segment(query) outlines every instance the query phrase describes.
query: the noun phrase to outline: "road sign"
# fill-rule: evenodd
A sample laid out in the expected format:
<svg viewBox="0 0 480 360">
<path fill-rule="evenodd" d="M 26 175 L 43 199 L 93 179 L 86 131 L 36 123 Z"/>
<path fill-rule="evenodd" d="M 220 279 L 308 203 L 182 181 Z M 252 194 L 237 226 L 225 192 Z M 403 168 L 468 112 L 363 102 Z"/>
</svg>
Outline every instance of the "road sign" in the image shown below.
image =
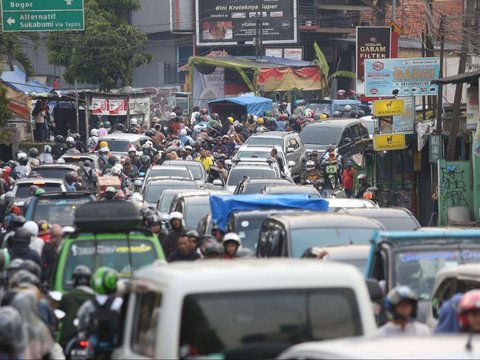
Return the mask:
<svg viewBox="0 0 480 360">
<path fill-rule="evenodd" d="M 376 116 L 387 116 L 402 115 L 404 114 L 405 104 L 403 99 L 391 99 L 387 100 L 377 100 L 373 101 L 373 114 Z"/>
<path fill-rule="evenodd" d="M 2 0 L 2 26 L 4 32 L 33 31 L 55 31 L 84 30 L 85 26 L 84 15 L 84 0 Z"/>
<path fill-rule="evenodd" d="M 374 135 L 373 141 L 374 151 L 400 150 L 405 149 L 406 145 L 405 133 L 398 133 L 394 134 L 390 133 L 388 134 L 380 134 Z"/>
</svg>

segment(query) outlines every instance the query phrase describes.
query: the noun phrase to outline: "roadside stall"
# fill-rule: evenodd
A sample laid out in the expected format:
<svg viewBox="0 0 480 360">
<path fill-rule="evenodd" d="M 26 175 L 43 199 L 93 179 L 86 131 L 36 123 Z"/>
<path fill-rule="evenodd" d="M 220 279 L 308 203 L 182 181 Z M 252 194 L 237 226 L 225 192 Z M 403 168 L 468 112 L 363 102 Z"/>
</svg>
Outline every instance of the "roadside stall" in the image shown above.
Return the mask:
<svg viewBox="0 0 480 360">
<path fill-rule="evenodd" d="M 238 118 L 242 115 L 252 114 L 258 116 L 263 116 L 264 112 L 272 110 L 272 100 L 267 98 L 255 96 L 241 96 L 237 97 L 227 98 L 210 101 L 208 104 L 210 114 L 214 113 L 218 113 L 222 119 L 233 113 Z"/>
</svg>

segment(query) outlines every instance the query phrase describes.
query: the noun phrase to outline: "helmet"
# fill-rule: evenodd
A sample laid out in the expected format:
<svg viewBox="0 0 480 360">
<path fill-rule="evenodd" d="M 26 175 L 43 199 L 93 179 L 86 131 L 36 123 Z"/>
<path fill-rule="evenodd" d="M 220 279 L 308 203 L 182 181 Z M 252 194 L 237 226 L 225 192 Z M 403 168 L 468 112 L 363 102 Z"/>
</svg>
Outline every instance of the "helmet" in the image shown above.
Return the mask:
<svg viewBox="0 0 480 360">
<path fill-rule="evenodd" d="M 70 136 L 66 138 L 66 144 L 70 146 L 74 146 L 75 141 L 73 137 L 71 136 Z"/>
<path fill-rule="evenodd" d="M 179 135 L 182 136 L 186 136 L 187 134 L 187 130 L 183 128 L 183 129 L 180 130 Z"/>
<path fill-rule="evenodd" d="M 149 140 L 147 140 L 142 146 L 142 148 L 153 148 L 153 143 Z"/>
<path fill-rule="evenodd" d="M 93 136 L 98 136 L 98 130 L 96 129 L 92 129 L 90 133 L 92 137 Z"/>
<path fill-rule="evenodd" d="M 238 234 L 234 233 L 235 232 L 231 232 L 226 234 L 225 234 L 223 238 L 223 242 L 224 246 L 227 242 L 234 242 L 239 246 L 241 246 L 241 240 Z"/>
<path fill-rule="evenodd" d="M 92 165 L 90 160 L 86 160 L 83 162 L 83 166 L 86 167 L 91 167 L 91 165 Z"/>
<path fill-rule="evenodd" d="M 116 191 L 115 187 L 111 186 L 110 186 L 106 188 L 105 193 L 115 193 Z"/>
<path fill-rule="evenodd" d="M 196 230 L 192 229 L 193 230 L 189 230 L 186 232 L 186 236 L 188 237 L 192 237 L 196 238 L 197 242 L 198 241 L 200 237 L 198 232 Z"/>
<path fill-rule="evenodd" d="M 38 157 L 39 156 L 39 152 L 37 148 L 33 147 L 31 149 L 30 147 L 29 153 L 29 157 L 34 158 Z"/>
<path fill-rule="evenodd" d="M 23 226 L 26 222 L 26 221 L 25 217 L 21 216 L 17 216 L 12 220 L 12 224 L 13 228 L 17 229 L 22 228 L 23 230 Z M 30 241 L 31 234 L 28 230 L 29 234 L 28 237 L 28 241 Z M 25 234 L 20 234 L 20 237 L 25 236 L 27 235 Z M 17 234 L 15 232 L 15 238 L 17 238 Z"/>
<path fill-rule="evenodd" d="M 45 220 L 40 220 L 39 222 L 38 220 L 39 234 L 42 234 L 49 233 L 50 229 L 50 227 L 49 223 Z"/>
<path fill-rule="evenodd" d="M 351 111 L 352 109 L 353 108 L 349 105 L 347 105 L 344 107 L 344 111 Z"/>
<path fill-rule="evenodd" d="M 260 117 L 258 119 L 257 117 L 257 122 L 259 125 L 263 125 L 264 123 L 264 119 Z"/>
<path fill-rule="evenodd" d="M 110 128 L 111 126 L 110 122 L 109 121 L 105 121 L 103 125 L 105 129 L 106 128 Z"/>
<path fill-rule="evenodd" d="M 233 124 L 234 122 L 234 118 L 232 117 L 228 117 L 227 119 L 230 124 Z"/>
<path fill-rule="evenodd" d="M 412 311 L 411 318 L 416 318 L 417 312 L 417 297 L 415 293 L 407 286 L 398 286 L 389 291 L 385 299 L 385 309 L 389 318 L 392 319 L 399 319 L 400 317 L 395 310 L 395 306 L 399 304 L 401 301 L 406 300 L 412 302 Z"/>
<path fill-rule="evenodd" d="M 108 148 L 108 144 L 107 141 L 101 141 L 99 144 L 99 148 Z"/>
<path fill-rule="evenodd" d="M 3 349 L 12 349 L 12 354 L 21 354 L 27 344 L 27 334 L 24 327 L 24 323 L 21 316 L 17 310 L 9 305 L 4 307 L 0 308 L 0 347 Z"/>
<path fill-rule="evenodd" d="M 55 138 L 55 142 L 59 143 L 63 143 L 65 141 L 63 136 L 61 135 L 57 135 Z"/>
<path fill-rule="evenodd" d="M 179 212 L 176 211 L 171 213 L 170 212 L 169 221 L 176 219 L 183 220 L 183 214 Z"/>
<path fill-rule="evenodd" d="M 215 241 L 216 242 L 211 242 L 207 245 L 203 251 L 203 254 L 206 256 L 214 254 L 219 255 L 223 255 L 224 251 L 223 247 Z"/>
<path fill-rule="evenodd" d="M 40 279 L 42 271 L 41 267 L 38 264 L 31 260 L 24 260 L 20 265 L 19 270 L 25 270 L 36 276 L 36 277 Z"/>
<path fill-rule="evenodd" d="M 306 163 L 306 168 L 307 170 L 311 170 L 315 169 L 315 162 L 312 160 L 308 160 Z"/>
<path fill-rule="evenodd" d="M 287 117 L 287 115 L 285 114 L 280 114 L 278 118 L 280 120 L 285 120 Z"/>
<path fill-rule="evenodd" d="M 84 265 L 77 265 L 72 274 L 72 278 L 74 288 L 75 287 L 82 285 L 87 286 L 89 285 L 91 280 L 92 274 L 91 270 L 86 266 Z"/>
<path fill-rule="evenodd" d="M 40 280 L 37 276 L 26 270 L 22 269 L 18 269 L 11 277 L 9 280 L 8 286 L 11 290 L 17 287 L 21 284 L 30 284 L 38 287 L 38 289 L 41 285 Z M 22 264 L 24 263 L 23 261 Z"/>
<path fill-rule="evenodd" d="M 37 197 L 42 195 L 46 193 L 47 192 L 43 189 L 40 188 L 35 191 L 34 196 L 36 196 Z"/>
<path fill-rule="evenodd" d="M 341 89 L 340 89 L 337 91 L 337 95 L 342 96 L 346 95 L 345 94 L 345 90 Z"/>
<path fill-rule="evenodd" d="M 340 117 L 342 116 L 340 111 L 337 110 L 333 112 L 333 117 Z"/>
<path fill-rule="evenodd" d="M 143 166 L 149 166 L 151 161 L 150 157 L 147 155 L 143 155 L 140 157 L 140 161 Z"/>
<path fill-rule="evenodd" d="M 91 286 L 94 291 L 98 294 L 103 295 L 110 295 L 116 292 L 117 289 L 118 273 L 117 271 L 111 268 L 107 267 L 101 267 L 96 270 L 91 279 Z"/>
<path fill-rule="evenodd" d="M 22 165 L 26 165 L 27 162 L 28 164 L 28 157 L 26 153 L 22 152 L 19 152 L 17 156 L 17 161 Z"/>
<path fill-rule="evenodd" d="M 327 114 L 323 113 L 321 114 L 320 115 L 320 119 L 323 120 L 327 119 L 328 118 Z"/>
<path fill-rule="evenodd" d="M 171 112 L 168 117 L 170 121 L 170 119 L 175 119 L 177 115 L 176 114 L 175 112 Z"/>
<path fill-rule="evenodd" d="M 314 116 L 314 114 L 312 110 L 310 109 L 306 109 L 305 112 L 305 117 L 310 118 Z"/>
<path fill-rule="evenodd" d="M 6 270 L 7 270 L 10 264 L 10 255 L 7 249 L 0 249 L 0 273 L 2 273 Z"/>
<path fill-rule="evenodd" d="M 44 146 L 44 153 L 51 153 L 52 150 L 51 146 L 47 144 L 47 145 Z"/>
<path fill-rule="evenodd" d="M 27 220 L 23 226 L 23 228 L 27 229 L 30 232 L 31 236 L 37 236 L 39 231 L 39 228 L 36 222 L 29 220 L 28 222 Z"/>
<path fill-rule="evenodd" d="M 131 118 L 130 120 L 130 124 L 132 125 L 136 125 L 138 124 L 138 120 L 135 118 Z"/>
<path fill-rule="evenodd" d="M 75 181 L 75 173 L 72 171 L 65 173 L 65 181 L 69 183 L 71 183 Z"/>
<path fill-rule="evenodd" d="M 480 311 L 480 290 L 472 290 L 465 293 L 462 297 L 459 303 L 458 308 L 458 319 L 461 330 L 469 330 L 468 313 L 476 311 Z"/>
<path fill-rule="evenodd" d="M 112 167 L 111 171 L 111 175 L 116 176 L 120 176 L 121 174 L 121 169 L 115 165 L 115 166 Z"/>
<path fill-rule="evenodd" d="M 364 180 L 366 179 L 366 175 L 365 174 L 361 174 L 357 176 L 357 180 L 360 181 L 360 180 Z"/>
</svg>

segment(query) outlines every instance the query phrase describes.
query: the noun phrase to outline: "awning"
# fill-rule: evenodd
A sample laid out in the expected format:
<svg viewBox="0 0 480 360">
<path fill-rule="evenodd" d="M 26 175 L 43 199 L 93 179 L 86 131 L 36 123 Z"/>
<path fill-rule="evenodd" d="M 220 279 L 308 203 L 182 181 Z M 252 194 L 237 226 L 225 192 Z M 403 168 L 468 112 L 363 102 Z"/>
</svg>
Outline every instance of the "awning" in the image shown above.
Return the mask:
<svg viewBox="0 0 480 360">
<path fill-rule="evenodd" d="M 13 71 L 6 71 L 1 74 L 1 81 L 10 87 L 16 90 L 25 94 L 32 93 L 46 92 L 49 93 L 54 89 L 38 81 L 31 79 L 27 80 L 26 74 L 22 70 L 15 65 Z"/>
<path fill-rule="evenodd" d="M 259 116 L 262 116 L 266 111 L 270 111 L 272 108 L 272 100 L 267 98 L 255 96 L 242 96 L 238 97 L 227 98 L 214 100 L 208 103 L 209 107 L 211 113 L 220 111 L 215 110 L 216 105 L 225 105 L 232 104 L 239 105 L 245 108 L 246 114 L 251 114 Z"/>
<path fill-rule="evenodd" d="M 467 83 L 477 81 L 480 77 L 480 70 L 473 72 L 469 72 L 452 76 L 442 78 L 435 80 L 432 81 L 431 84 L 436 84 L 441 85 L 450 84 Z"/>
</svg>

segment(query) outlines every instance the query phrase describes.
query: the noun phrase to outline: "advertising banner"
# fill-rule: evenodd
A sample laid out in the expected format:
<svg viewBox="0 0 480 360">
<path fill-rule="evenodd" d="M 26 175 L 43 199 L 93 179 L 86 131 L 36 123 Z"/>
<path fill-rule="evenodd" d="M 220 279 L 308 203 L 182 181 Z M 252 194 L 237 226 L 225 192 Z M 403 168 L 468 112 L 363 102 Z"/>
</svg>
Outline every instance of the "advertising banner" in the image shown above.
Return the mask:
<svg viewBox="0 0 480 360">
<path fill-rule="evenodd" d="M 392 132 L 397 133 L 404 132 L 402 133 L 410 134 L 414 133 L 415 123 L 415 108 L 414 97 L 411 96 L 403 98 L 404 106 L 404 113 L 401 115 L 397 115 L 393 116 Z"/>
<path fill-rule="evenodd" d="M 379 116 L 384 116 L 403 115 L 404 113 L 405 104 L 403 99 L 390 99 L 388 100 L 377 100 L 373 101 L 373 114 L 378 117 Z"/>
<path fill-rule="evenodd" d="M 373 141 L 374 151 L 402 150 L 406 148 L 406 139 L 404 133 L 399 133 L 395 134 L 378 134 L 374 135 Z"/>
<path fill-rule="evenodd" d="M 437 95 L 438 85 L 431 85 L 431 81 L 439 78 L 440 63 L 439 58 L 433 57 L 431 58 L 404 58 L 379 60 L 371 59 L 365 59 L 365 96 L 388 96 L 397 95 L 402 96 L 433 95 Z"/>
<path fill-rule="evenodd" d="M 242 44 L 252 44 L 256 35 L 257 19 L 261 17 L 262 43 L 267 44 L 298 43 L 297 10 L 297 0 L 253 0 L 248 2 L 236 0 L 196 0 L 196 38 L 197 46 L 233 45 Z"/>
<path fill-rule="evenodd" d="M 373 59 L 377 60 L 382 59 L 386 59 L 391 57 L 391 26 L 374 27 L 364 26 L 360 26 L 356 28 L 356 50 L 357 80 L 364 81 L 364 65 L 365 59 Z"/>
<path fill-rule="evenodd" d="M 127 103 L 126 99 L 112 99 L 92 98 L 91 111 L 92 115 L 103 115 L 118 116 L 127 115 Z"/>
<path fill-rule="evenodd" d="M 203 74 L 195 68 L 194 70 L 193 93 L 193 106 L 205 107 L 210 100 L 222 98 L 225 96 L 225 72 L 224 68 L 217 67 L 212 73 L 208 74 Z"/>
</svg>

